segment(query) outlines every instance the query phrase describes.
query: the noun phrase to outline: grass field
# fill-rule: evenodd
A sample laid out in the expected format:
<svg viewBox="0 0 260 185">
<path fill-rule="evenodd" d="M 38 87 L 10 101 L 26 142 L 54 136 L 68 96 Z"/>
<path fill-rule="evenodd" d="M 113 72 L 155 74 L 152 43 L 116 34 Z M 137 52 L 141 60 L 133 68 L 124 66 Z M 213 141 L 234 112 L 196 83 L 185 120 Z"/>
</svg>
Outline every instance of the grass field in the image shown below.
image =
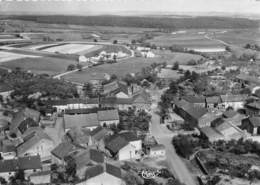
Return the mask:
<svg viewBox="0 0 260 185">
<path fill-rule="evenodd" d="M 86 69 L 80 72 L 73 73 L 68 75 L 64 76 L 65 79 L 74 82 L 84 83 L 92 79 L 92 75 L 91 74 L 95 73 L 99 73 L 101 74 L 106 73 L 111 75 L 114 74 L 118 76 L 118 77 L 122 77 L 126 75 L 128 73 L 133 73 L 140 72 L 143 67 L 145 67 L 149 66 L 153 63 L 157 63 L 166 62 L 169 64 L 172 64 L 177 61 L 181 64 L 184 64 L 191 59 L 199 59 L 202 57 L 201 56 L 183 53 L 175 53 L 164 51 L 160 51 L 155 54 L 163 54 L 163 57 L 161 56 L 153 58 L 146 58 L 136 57 L 123 60 L 117 63 L 111 64 L 106 64 Z"/>
<path fill-rule="evenodd" d="M 6 62 L 0 63 L 0 66 L 7 67 L 5 68 L 16 69 L 14 68 L 19 67 L 23 70 L 29 70 L 34 73 L 39 74 L 43 74 L 43 73 L 51 75 L 55 75 L 66 71 L 68 65 L 71 64 L 75 64 L 75 61 L 71 60 L 62 59 L 46 57 L 42 57 L 40 58 L 21 58 L 19 59 Z"/>
<path fill-rule="evenodd" d="M 209 40 L 204 37 L 204 34 L 199 34 L 199 31 L 192 31 L 178 34 L 174 34 L 168 33 L 170 34 L 163 34 L 159 36 L 155 37 L 151 40 L 149 40 L 149 42 L 158 46 L 164 46 L 179 45 L 183 47 L 190 48 L 195 48 L 214 47 L 219 47 L 223 46 L 219 43 L 215 41 Z"/>
<path fill-rule="evenodd" d="M 32 55 L 20 54 L 16 53 L 1 51 L 0 52 L 0 63 L 5 62 L 6 62 L 18 59 L 25 58 L 36 58 L 40 56 Z"/>
</svg>

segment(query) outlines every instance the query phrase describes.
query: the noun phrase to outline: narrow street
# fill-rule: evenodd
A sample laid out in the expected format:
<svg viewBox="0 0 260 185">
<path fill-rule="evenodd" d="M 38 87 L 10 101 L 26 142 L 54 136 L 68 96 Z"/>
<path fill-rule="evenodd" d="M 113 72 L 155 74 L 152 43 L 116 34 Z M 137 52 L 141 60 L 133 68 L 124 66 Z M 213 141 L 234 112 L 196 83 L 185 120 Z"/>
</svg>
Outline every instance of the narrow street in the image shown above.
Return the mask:
<svg viewBox="0 0 260 185">
<path fill-rule="evenodd" d="M 151 129 L 151 133 L 156 139 L 159 143 L 165 145 L 166 149 L 167 161 L 170 169 L 175 176 L 177 178 L 186 185 L 196 185 L 196 183 L 192 175 L 185 164 L 179 156 L 177 155 L 173 146 L 171 143 L 172 138 L 174 135 L 171 131 L 166 128 L 165 125 L 160 124 L 160 118 L 158 114 L 157 116 L 156 109 L 157 109 L 156 105 L 159 100 L 160 96 L 160 93 L 159 95 L 153 96 L 153 103 L 152 110 L 151 115 L 152 113 Z"/>
</svg>

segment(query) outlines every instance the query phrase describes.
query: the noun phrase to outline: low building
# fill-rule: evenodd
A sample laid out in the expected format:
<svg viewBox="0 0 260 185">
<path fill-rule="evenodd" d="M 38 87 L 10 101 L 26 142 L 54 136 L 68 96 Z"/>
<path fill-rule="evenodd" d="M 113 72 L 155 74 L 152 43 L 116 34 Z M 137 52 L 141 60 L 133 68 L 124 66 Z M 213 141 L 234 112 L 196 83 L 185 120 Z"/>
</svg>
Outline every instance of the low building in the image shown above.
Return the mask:
<svg viewBox="0 0 260 185">
<path fill-rule="evenodd" d="M 118 125 L 119 123 L 119 114 L 117 109 L 113 109 L 115 110 L 106 110 L 98 111 L 97 116 L 99 123 L 102 126 L 106 126 L 108 127 L 112 125 Z"/>
<path fill-rule="evenodd" d="M 133 107 L 134 107 L 139 110 L 143 110 L 150 111 L 151 105 L 151 98 L 149 92 L 148 94 L 145 90 L 141 90 L 143 91 L 137 93 L 133 95 L 132 99 L 133 99 L 132 103 Z"/>
<path fill-rule="evenodd" d="M 34 184 L 35 185 L 50 185 L 51 183 L 51 171 L 44 171 L 40 172 L 37 172 L 30 175 L 29 178 L 30 182 Z"/>
<path fill-rule="evenodd" d="M 117 167 L 107 163 L 103 164 L 97 165 L 88 169 L 87 170 L 85 179 L 75 184 L 76 185 L 125 185 L 125 183 L 123 179 L 122 180 L 121 169 Z"/>
<path fill-rule="evenodd" d="M 218 110 L 219 108 L 219 104 L 220 106 L 221 101 L 219 96 L 215 96 L 211 97 L 206 97 L 206 108 L 211 111 Z"/>
<path fill-rule="evenodd" d="M 42 161 L 45 161 L 51 159 L 51 151 L 52 151 L 54 147 L 54 143 L 50 137 L 45 133 L 44 133 L 42 129 L 37 129 L 39 130 L 34 131 L 23 136 L 23 143 L 20 144 L 17 148 L 17 155 L 20 156 L 31 156 L 38 155 L 40 156 Z"/>
<path fill-rule="evenodd" d="M 206 140 L 207 138 L 209 142 L 214 142 L 220 140 L 224 140 L 224 136 L 216 130 L 213 128 L 209 126 L 205 126 L 207 127 L 200 128 L 200 130 L 202 137 L 206 138 Z"/>
<path fill-rule="evenodd" d="M 82 114 L 70 115 L 64 114 L 65 132 L 66 130 L 66 132 L 72 128 L 78 127 L 79 128 L 85 128 L 91 130 L 92 130 L 99 126 L 100 125 L 98 120 L 98 116 L 97 113 L 92 113 L 88 114 Z"/>
<path fill-rule="evenodd" d="M 185 120 L 177 114 L 174 112 L 170 112 L 166 120 L 165 121 L 167 122 L 167 126 L 168 124 L 170 128 L 174 128 L 177 129 L 182 128 L 180 127 L 184 124 Z"/>
<path fill-rule="evenodd" d="M 42 168 L 40 156 L 29 156 L 25 157 L 20 157 L 16 159 L 2 160 L 0 160 L 0 177 L 4 178 L 8 183 L 10 177 L 14 175 L 17 171 L 22 170 L 24 171 L 25 177 L 27 180 L 27 177 L 31 175 L 33 173 L 39 171 L 41 171 Z"/>
<path fill-rule="evenodd" d="M 166 155 L 166 149 L 164 145 L 160 144 L 156 145 L 155 145 L 148 148 L 148 152 L 147 152 L 150 157 L 165 157 Z"/>
<path fill-rule="evenodd" d="M 198 127 L 200 128 L 207 127 L 211 126 L 212 122 L 221 116 L 222 115 L 220 115 L 213 113 L 209 113 L 211 112 L 204 114 L 200 119 L 198 123 Z"/>
<path fill-rule="evenodd" d="M 140 139 L 134 134 L 130 132 L 124 132 L 111 137 L 106 143 L 106 149 L 108 149 L 113 157 L 114 157 L 119 160 L 139 159 L 141 158 L 142 148 L 142 140 Z"/>
<path fill-rule="evenodd" d="M 252 116 L 256 116 L 260 115 L 260 102 L 256 101 L 254 101 L 254 102 L 246 104 L 245 106 L 246 112 L 247 115 Z"/>
<path fill-rule="evenodd" d="M 60 144 L 51 151 L 52 157 L 52 162 L 55 163 L 60 164 L 64 164 L 65 157 L 76 151 L 79 151 L 79 149 L 75 146 L 72 144 L 68 142 L 64 142 Z"/>
<path fill-rule="evenodd" d="M 206 107 L 205 97 L 201 96 L 186 96 L 182 97 L 182 99 L 188 102 L 194 106 L 198 106 L 204 108 Z"/>
<path fill-rule="evenodd" d="M 101 151 L 105 151 L 105 139 L 113 134 L 113 131 L 107 128 L 105 128 L 100 126 L 90 132 L 90 141 L 91 145 L 97 146 L 96 147 L 97 149 Z"/>
<path fill-rule="evenodd" d="M 224 122 L 216 127 L 215 126 L 215 130 L 222 134 L 224 136 L 224 140 L 233 140 L 231 139 L 237 140 L 241 138 L 243 138 L 244 134 L 244 132 L 240 129 L 231 123 L 227 121 Z"/>
<path fill-rule="evenodd" d="M 0 156 L 1 156 L 0 158 L 4 160 L 13 159 L 16 157 L 16 148 L 13 143 L 9 140 L 3 140 L 1 141 L 0 142 Z"/>
<path fill-rule="evenodd" d="M 247 118 L 243 120 L 242 119 L 242 124 L 241 128 L 254 135 L 260 135 L 260 117 L 250 117 L 248 118 Z"/>
<path fill-rule="evenodd" d="M 130 98 L 129 93 L 129 89 L 126 83 L 121 81 L 113 81 L 113 82 L 103 85 L 103 94 L 107 96 L 111 96 L 119 98 Z"/>
<path fill-rule="evenodd" d="M 231 107 L 235 110 L 243 109 L 244 107 L 245 100 L 249 97 L 246 95 L 222 95 L 220 96 L 221 100 L 221 104 L 223 109 L 228 109 L 226 108 Z"/>
</svg>

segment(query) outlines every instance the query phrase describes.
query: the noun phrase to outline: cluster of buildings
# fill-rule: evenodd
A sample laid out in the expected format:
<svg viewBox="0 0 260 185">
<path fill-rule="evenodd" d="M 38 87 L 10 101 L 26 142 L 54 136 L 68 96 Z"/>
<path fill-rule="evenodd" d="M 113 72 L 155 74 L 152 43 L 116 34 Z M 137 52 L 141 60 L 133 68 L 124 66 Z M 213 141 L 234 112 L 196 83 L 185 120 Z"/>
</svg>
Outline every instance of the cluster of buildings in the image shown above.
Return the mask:
<svg viewBox="0 0 260 185">
<path fill-rule="evenodd" d="M 25 175 L 25 179 L 35 184 L 51 184 L 53 178 L 51 168 L 52 164 L 65 167 L 69 160 L 75 161 L 76 165 L 76 174 L 78 181 L 74 183 L 80 185 L 91 184 L 106 184 L 121 185 L 125 183 L 122 174 L 122 169 L 116 164 L 118 161 L 133 160 L 139 160 L 144 157 L 161 158 L 165 157 L 165 147 L 155 142 L 151 142 L 147 143 L 144 138 L 131 130 L 124 130 L 116 133 L 113 128 L 117 126 L 120 122 L 119 111 L 129 109 L 150 111 L 151 101 L 150 95 L 145 90 L 132 87 L 130 89 L 122 82 L 116 81 L 105 85 L 104 84 L 102 97 L 98 98 L 55 100 L 45 102 L 51 107 L 46 107 L 43 114 L 35 110 L 28 108 L 22 108 L 18 110 L 9 110 L 5 109 L 1 110 L 0 121 L 0 176 L 7 181 L 19 171 L 24 171 Z"/>
</svg>

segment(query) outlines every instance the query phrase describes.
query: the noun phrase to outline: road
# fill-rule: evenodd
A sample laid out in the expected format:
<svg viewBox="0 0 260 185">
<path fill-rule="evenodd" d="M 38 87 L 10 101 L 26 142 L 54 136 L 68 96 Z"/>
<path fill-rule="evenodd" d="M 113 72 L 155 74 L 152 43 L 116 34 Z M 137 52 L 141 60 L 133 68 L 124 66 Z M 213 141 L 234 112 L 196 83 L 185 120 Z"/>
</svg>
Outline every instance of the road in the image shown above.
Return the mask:
<svg viewBox="0 0 260 185">
<path fill-rule="evenodd" d="M 216 41 L 222 44 L 227 46 L 231 46 L 232 45 L 222 40 L 210 37 L 207 33 L 204 37 L 209 40 Z"/>
<path fill-rule="evenodd" d="M 150 128 L 151 133 L 156 139 L 159 143 L 165 145 L 166 149 L 167 162 L 171 171 L 175 176 L 177 178 L 186 185 L 195 185 L 197 184 L 194 179 L 194 177 L 190 172 L 185 164 L 179 156 L 177 155 L 173 146 L 171 143 L 172 138 L 174 135 L 171 131 L 166 128 L 165 125 L 160 124 L 160 117 L 155 113 L 157 109 L 156 105 L 159 99 L 160 95 L 158 94 L 154 96 L 152 94 L 153 100 L 152 111 L 151 130 Z"/>
</svg>

